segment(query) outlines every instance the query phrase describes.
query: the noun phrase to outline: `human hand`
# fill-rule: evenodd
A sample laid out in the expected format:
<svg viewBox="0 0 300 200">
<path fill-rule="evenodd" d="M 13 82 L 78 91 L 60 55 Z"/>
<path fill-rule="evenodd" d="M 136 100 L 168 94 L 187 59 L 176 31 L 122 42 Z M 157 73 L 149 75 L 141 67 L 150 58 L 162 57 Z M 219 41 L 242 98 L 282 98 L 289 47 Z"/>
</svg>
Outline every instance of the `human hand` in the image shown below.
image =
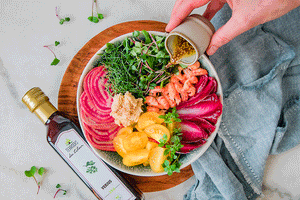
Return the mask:
<svg viewBox="0 0 300 200">
<path fill-rule="evenodd" d="M 237 36 L 250 29 L 260 24 L 273 20 L 282 16 L 300 5 L 300 0 L 252 0 L 254 1 L 246 0 L 177 0 L 172 11 L 170 20 L 166 28 L 166 31 L 169 32 L 177 26 L 195 9 L 203 6 L 209 3 L 203 15 L 205 17 L 210 20 L 211 20 L 216 13 L 223 7 L 225 3 L 229 3 L 228 4 L 232 10 L 232 16 L 228 22 L 217 30 L 212 37 L 211 41 L 207 49 L 207 54 L 210 55 L 214 54 L 218 48 L 227 43 Z"/>
</svg>

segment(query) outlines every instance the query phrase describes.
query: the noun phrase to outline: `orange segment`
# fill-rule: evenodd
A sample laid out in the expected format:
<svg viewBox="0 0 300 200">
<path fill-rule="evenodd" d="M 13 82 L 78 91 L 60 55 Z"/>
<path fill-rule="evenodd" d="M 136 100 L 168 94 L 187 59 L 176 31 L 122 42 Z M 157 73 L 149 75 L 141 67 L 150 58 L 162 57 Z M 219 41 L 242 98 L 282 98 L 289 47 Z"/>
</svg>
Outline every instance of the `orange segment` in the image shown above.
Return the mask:
<svg viewBox="0 0 300 200">
<path fill-rule="evenodd" d="M 159 143 L 149 141 L 148 142 L 145 148 L 146 149 L 150 151 L 159 145 L 157 144 Z M 149 160 L 148 160 L 142 164 L 145 166 L 149 166 Z"/>
<path fill-rule="evenodd" d="M 124 142 L 127 138 L 127 135 L 125 134 L 119 134 L 121 135 L 117 135 L 113 140 L 113 145 L 118 154 L 122 157 L 124 157 L 126 155 L 127 151 L 124 147 Z"/>
<path fill-rule="evenodd" d="M 148 139 L 147 135 L 143 132 L 132 132 L 133 128 L 131 126 L 130 128 L 126 127 L 121 129 L 120 130 L 117 135 L 113 140 L 113 144 L 115 149 L 120 156 L 124 157 L 128 152 L 137 150 L 145 148 L 146 145 L 148 141 Z"/>
<path fill-rule="evenodd" d="M 144 131 L 148 136 L 149 137 L 154 139 L 159 142 L 160 139 L 162 139 L 164 134 L 166 134 L 167 138 L 167 142 L 170 138 L 170 133 L 169 129 L 164 126 L 160 124 L 153 124 L 155 125 L 151 125 L 145 128 Z"/>
<path fill-rule="evenodd" d="M 133 132 L 133 128 L 130 126 L 126 127 L 121 128 L 118 132 L 118 135 L 123 134 L 129 134 Z"/>
<path fill-rule="evenodd" d="M 148 141 L 148 137 L 147 137 L 146 133 L 142 132 L 134 132 L 127 136 L 127 137 L 123 144 L 124 145 L 124 149 L 128 152 L 137 150 L 145 148 L 146 145 Z"/>
<path fill-rule="evenodd" d="M 152 149 L 149 155 L 149 162 L 150 166 L 153 171 L 158 173 L 159 172 L 163 172 L 164 170 L 163 166 L 162 165 L 167 158 L 167 155 L 164 155 L 165 148 L 161 147 L 154 147 L 156 148 Z"/>
<path fill-rule="evenodd" d="M 158 123 L 159 124 L 163 123 L 164 121 L 165 120 L 158 117 L 162 114 L 160 114 L 155 112 L 146 112 L 144 113 L 140 116 L 137 124 L 138 128 L 138 130 L 142 130 L 148 126 L 154 124 Z"/>
<path fill-rule="evenodd" d="M 127 166 L 133 166 L 141 164 L 147 161 L 149 157 L 149 153 L 150 151 L 145 149 L 141 149 L 133 152 L 130 152 L 125 155 L 123 159 L 123 164 Z"/>
<path fill-rule="evenodd" d="M 159 145 L 157 144 L 159 143 L 148 141 L 145 148 L 148 150 L 151 150 Z"/>
<path fill-rule="evenodd" d="M 113 140 L 113 144 L 115 149 L 120 156 L 124 157 L 125 155 L 125 154 L 129 151 L 124 148 L 124 143 L 127 139 L 128 136 L 132 134 L 133 130 L 133 128 L 131 127 L 125 127 L 120 129 L 117 135 Z"/>
</svg>

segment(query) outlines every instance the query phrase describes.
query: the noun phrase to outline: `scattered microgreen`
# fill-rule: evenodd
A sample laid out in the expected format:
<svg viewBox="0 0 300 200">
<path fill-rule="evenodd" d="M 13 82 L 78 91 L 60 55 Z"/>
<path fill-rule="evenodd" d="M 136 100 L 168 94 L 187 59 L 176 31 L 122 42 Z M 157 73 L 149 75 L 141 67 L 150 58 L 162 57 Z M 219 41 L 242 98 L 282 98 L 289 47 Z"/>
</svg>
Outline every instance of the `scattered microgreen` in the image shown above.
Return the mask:
<svg viewBox="0 0 300 200">
<path fill-rule="evenodd" d="M 179 119 L 179 116 L 177 112 L 176 113 L 176 109 L 174 106 L 172 109 L 172 112 L 169 112 L 164 115 L 161 115 L 158 117 L 164 119 L 164 122 L 169 124 L 175 122 L 181 122 L 181 119 Z"/>
<path fill-rule="evenodd" d="M 97 7 L 97 0 L 93 0 L 92 5 L 92 15 L 88 17 L 88 20 L 94 23 L 98 23 L 99 21 L 99 19 L 103 19 L 104 18 L 103 14 L 99 13 Z M 94 6 L 96 7 L 96 11 L 97 15 L 95 17 L 94 14 Z"/>
<path fill-rule="evenodd" d="M 51 64 L 52 65 L 57 65 L 60 61 L 56 56 L 53 50 L 49 48 L 51 47 L 49 46 L 53 46 L 53 44 L 49 45 L 44 45 L 44 47 L 45 47 L 51 51 L 55 58 L 54 59 Z M 55 46 L 57 46 L 61 43 L 59 41 L 55 41 L 54 47 Z"/>
<path fill-rule="evenodd" d="M 167 173 L 169 176 L 173 174 L 173 172 L 180 172 L 180 167 L 182 163 L 180 162 L 179 161 L 180 154 L 177 154 L 183 146 L 181 143 L 181 138 L 180 136 L 182 135 L 181 130 L 180 128 L 174 128 L 173 131 L 172 135 L 169 141 L 166 134 L 164 134 L 162 139 L 159 140 L 159 142 L 158 146 L 166 148 L 164 152 L 164 155 L 168 155 L 167 159 L 166 159 L 162 165 L 164 169 Z M 178 113 L 176 113 L 176 108 L 174 107 L 171 112 L 166 113 L 164 116 L 160 116 L 158 117 L 163 118 L 165 123 L 168 123 L 181 122 L 181 119 L 178 118 Z"/>
<path fill-rule="evenodd" d="M 58 15 L 57 8 L 56 6 L 55 11 L 55 13 L 58 19 L 59 19 L 59 23 L 62 25 L 65 21 L 66 22 L 70 21 L 70 18 L 68 17 L 62 18 Z"/>
<path fill-rule="evenodd" d="M 128 91 L 137 98 L 142 98 L 146 96 L 149 91 L 157 86 L 164 86 L 168 83 L 169 79 L 178 69 L 169 63 L 170 58 L 164 44 L 165 36 L 153 35 L 144 30 L 142 31 L 134 31 L 130 37 L 125 38 L 122 42 L 113 43 L 107 43 L 105 51 L 100 54 L 100 58 L 97 65 L 103 65 L 107 68 L 107 73 L 106 77 L 108 78 L 107 90 L 113 94 L 124 93 Z"/>
<path fill-rule="evenodd" d="M 58 189 L 55 194 L 54 197 L 55 198 L 59 191 L 63 191 L 63 195 L 66 195 L 67 194 L 67 190 L 62 189 L 60 184 L 58 184 L 57 183 L 56 188 L 58 188 Z"/>
<path fill-rule="evenodd" d="M 37 185 L 38 189 L 37 194 L 39 193 L 41 183 L 40 181 L 38 182 L 35 176 L 35 174 L 37 171 L 39 175 L 42 176 L 43 176 L 44 172 L 45 174 L 45 169 L 42 167 L 38 169 L 34 166 L 32 166 L 30 170 L 27 170 L 24 172 L 27 177 L 33 177 Z"/>
</svg>

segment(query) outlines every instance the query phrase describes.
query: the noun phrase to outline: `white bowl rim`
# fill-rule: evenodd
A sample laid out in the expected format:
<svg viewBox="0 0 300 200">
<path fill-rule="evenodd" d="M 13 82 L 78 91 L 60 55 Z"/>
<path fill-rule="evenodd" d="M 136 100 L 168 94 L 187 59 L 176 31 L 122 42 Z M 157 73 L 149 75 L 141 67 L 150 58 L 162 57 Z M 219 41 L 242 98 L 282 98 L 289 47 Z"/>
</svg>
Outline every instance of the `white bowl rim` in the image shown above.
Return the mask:
<svg viewBox="0 0 300 200">
<path fill-rule="evenodd" d="M 79 123 L 81 127 L 82 132 L 84 132 L 82 121 L 80 115 L 80 106 L 79 99 L 81 94 L 83 90 L 83 80 L 86 75 L 94 66 L 95 61 L 99 58 L 99 54 L 106 48 L 106 44 L 98 50 L 89 61 L 82 72 L 78 85 L 77 89 L 76 100 L 77 111 Z M 201 151 L 190 159 L 188 163 L 183 163 L 180 169 L 182 169 L 186 167 L 197 160 L 209 147 L 215 138 L 217 134 L 222 118 L 222 113 L 215 125 L 216 128 L 214 132 L 212 132 L 205 143 L 200 147 L 196 149 Z M 168 173 L 166 172 L 157 173 L 153 172 L 135 172 L 129 171 L 114 165 L 113 163 L 99 155 L 98 151 L 102 151 L 95 148 L 90 144 L 93 151 L 103 160 L 108 164 L 114 168 L 125 173 L 133 175 L 142 176 L 158 176 L 165 175 Z M 210 68 L 209 73 L 213 74 L 213 76 L 216 80 L 218 85 L 217 92 L 223 106 L 223 93 L 220 81 L 216 71 L 214 67 L 211 62 L 207 56 L 203 54 L 200 56 L 199 61 L 201 59 L 209 64 Z M 132 36 L 132 32 L 120 36 L 115 38 L 107 43 L 113 43 L 124 40 L 126 38 Z M 167 36 L 167 32 L 150 31 L 146 31 L 151 34 L 163 36 Z"/>
</svg>

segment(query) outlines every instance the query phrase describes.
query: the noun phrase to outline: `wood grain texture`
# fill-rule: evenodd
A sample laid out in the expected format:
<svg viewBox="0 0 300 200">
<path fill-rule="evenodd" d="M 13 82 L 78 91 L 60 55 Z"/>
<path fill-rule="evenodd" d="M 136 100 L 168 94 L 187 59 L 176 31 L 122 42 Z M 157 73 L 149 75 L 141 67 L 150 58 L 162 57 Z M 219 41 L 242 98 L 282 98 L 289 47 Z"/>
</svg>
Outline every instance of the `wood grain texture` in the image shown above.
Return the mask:
<svg viewBox="0 0 300 200">
<path fill-rule="evenodd" d="M 89 61 L 100 48 L 113 39 L 124 34 L 139 30 L 156 31 L 165 32 L 165 28 L 166 24 L 162 22 L 146 20 L 140 21 L 131 21 L 118 24 L 106 29 L 98 34 L 86 43 L 73 58 L 65 72 L 60 86 L 58 98 L 58 110 L 63 112 L 79 127 L 76 105 L 76 98 L 78 83 L 81 75 L 85 67 Z M 190 165 L 180 171 L 182 173 L 175 173 L 171 176 L 166 175 L 153 177 L 145 177 L 137 176 L 121 173 L 131 184 L 136 186 L 143 192 L 152 192 L 164 190 L 171 188 L 185 181 L 194 175 L 194 174 Z"/>
</svg>

